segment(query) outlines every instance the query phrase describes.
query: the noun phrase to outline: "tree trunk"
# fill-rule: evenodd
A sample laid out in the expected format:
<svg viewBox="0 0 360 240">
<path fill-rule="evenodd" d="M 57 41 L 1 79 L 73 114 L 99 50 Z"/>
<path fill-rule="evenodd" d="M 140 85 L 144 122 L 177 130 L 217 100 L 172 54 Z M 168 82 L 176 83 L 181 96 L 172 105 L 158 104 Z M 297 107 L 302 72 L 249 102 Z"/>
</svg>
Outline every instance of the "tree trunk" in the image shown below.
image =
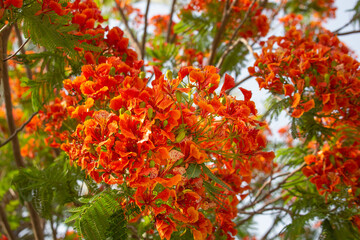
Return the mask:
<svg viewBox="0 0 360 240">
<path fill-rule="evenodd" d="M 3 96 L 0 97 L 4 99 L 6 108 L 6 114 L 9 130 L 9 136 L 16 131 L 16 127 L 13 114 L 12 112 L 13 108 L 11 96 L 11 91 L 9 82 L 8 69 L 8 65 L 6 61 L 4 63 L 3 59 L 5 59 L 7 55 L 7 45 L 12 26 L 8 26 L 7 28 L 3 30 L 0 34 L 0 59 L 2 63 L 0 63 L 0 74 L 3 91 Z M 34 208 L 30 202 L 26 202 L 25 205 L 27 207 L 31 221 L 33 231 L 35 240 L 43 240 L 44 238 L 43 231 L 40 218 L 36 212 Z M 11 140 L 14 158 L 16 164 L 18 168 L 22 168 L 26 166 L 22 158 L 20 148 L 19 140 L 16 134 Z"/>
</svg>

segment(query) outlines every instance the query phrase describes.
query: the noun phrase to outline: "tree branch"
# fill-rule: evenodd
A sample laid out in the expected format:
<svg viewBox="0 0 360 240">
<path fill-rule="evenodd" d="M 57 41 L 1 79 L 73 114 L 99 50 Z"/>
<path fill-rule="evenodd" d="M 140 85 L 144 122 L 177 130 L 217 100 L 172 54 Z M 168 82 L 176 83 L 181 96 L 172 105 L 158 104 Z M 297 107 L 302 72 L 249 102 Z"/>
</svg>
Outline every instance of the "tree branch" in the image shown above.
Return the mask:
<svg viewBox="0 0 360 240">
<path fill-rule="evenodd" d="M 227 46 L 222 56 L 221 56 L 217 65 L 217 67 L 221 67 L 222 64 L 226 57 L 238 44 L 243 43 L 247 48 L 252 55 L 254 55 L 254 52 L 251 46 L 249 45 L 247 40 L 243 38 L 241 38 L 237 40 L 233 43 L 233 42 L 237 36 L 239 31 L 246 21 L 248 17 L 250 12 L 256 1 L 257 0 L 253 0 L 251 4 L 247 10 L 244 17 L 241 21 L 238 27 L 237 27 L 230 40 L 227 44 Z"/>
<path fill-rule="evenodd" d="M 226 91 L 227 95 L 228 94 L 237 87 L 249 79 L 253 77 L 250 75 L 246 77 L 241 80 L 234 85 L 235 86 L 231 88 L 227 90 Z"/>
<path fill-rule="evenodd" d="M 54 228 L 54 223 L 51 215 L 50 220 L 50 225 L 52 233 L 53 239 L 56 240 L 57 238 L 57 232 L 55 226 Z"/>
<path fill-rule="evenodd" d="M 8 221 L 7 218 L 5 210 L 2 204 L 0 202 L 0 218 L 1 226 L 5 233 L 5 234 L 9 240 L 16 240 L 14 234 L 11 229 Z"/>
<path fill-rule="evenodd" d="M 305 162 L 297 168 L 292 171 L 293 172 L 288 173 L 284 179 L 277 185 L 277 187 L 271 190 L 265 195 L 257 200 L 255 198 L 255 204 L 256 204 L 262 201 L 268 196 L 272 193 L 276 191 L 281 188 L 283 184 L 285 184 L 288 179 L 303 168 L 306 164 Z M 256 194 L 259 196 L 260 196 L 260 194 Z"/>
<path fill-rule="evenodd" d="M 263 236 L 261 239 L 261 240 L 265 240 L 269 237 L 268 236 L 280 220 L 281 219 L 280 214 L 281 216 L 281 212 L 275 219 L 272 225 L 268 230 Z"/>
<path fill-rule="evenodd" d="M 145 46 L 147 33 L 148 21 L 148 15 L 150 3 L 150 0 L 147 0 L 146 11 L 145 9 L 144 24 L 144 29 L 142 41 L 141 52 L 141 59 L 143 59 L 144 61 L 145 55 Z"/>
<path fill-rule="evenodd" d="M 33 117 L 37 115 L 38 114 L 38 110 L 37 112 L 35 112 L 30 116 L 28 120 L 21 125 L 21 127 L 17 128 L 9 138 L 4 141 L 4 142 L 0 144 L 0 148 L 4 146 L 11 141 L 12 141 L 12 139 L 16 136 L 17 136 L 18 133 L 23 130 L 26 125 L 29 124 Z"/>
<path fill-rule="evenodd" d="M 135 45 L 135 49 L 139 57 L 140 55 L 141 57 L 141 48 L 140 44 L 135 36 L 131 30 L 129 26 L 128 21 L 126 17 L 124 12 L 117 1 L 114 2 L 116 2 L 116 6 L 125 25 L 126 31 L 131 40 Z"/>
<path fill-rule="evenodd" d="M 229 5 L 229 0 L 227 0 L 226 3 L 222 17 L 220 26 L 214 38 L 210 52 L 210 56 L 209 57 L 206 65 L 212 65 L 212 61 L 213 62 L 216 55 L 217 48 L 220 43 L 221 38 L 224 32 L 225 32 L 225 28 L 228 21 L 233 8 L 236 4 L 238 0 L 234 0 L 230 6 Z"/>
<path fill-rule="evenodd" d="M 10 55 L 2 60 L 5 62 L 17 55 L 17 52 L 18 54 L 29 41 L 30 40 L 30 36 L 19 48 L 16 52 L 11 55 Z"/>
<path fill-rule="evenodd" d="M 166 42 L 169 43 L 170 41 L 171 30 L 173 21 L 173 15 L 175 10 L 176 0 L 173 0 L 171 8 L 171 11 L 169 17 L 168 29 L 167 30 Z"/>
<path fill-rule="evenodd" d="M 353 34 L 358 33 L 360 33 L 360 30 L 354 30 L 356 31 L 352 31 L 341 33 L 337 33 L 337 36 L 341 36 Z"/>
<path fill-rule="evenodd" d="M 248 41 L 244 38 L 238 38 L 233 44 L 227 48 L 226 49 L 220 58 L 218 62 L 216 67 L 219 68 L 221 67 L 227 55 L 236 47 L 241 43 L 243 43 L 251 54 L 254 56 L 254 52 L 253 48 L 249 45 Z"/>
<path fill-rule="evenodd" d="M 10 26 L 9 22 L 8 24 L 5 24 L 2 28 L 1 26 L 0 33 L 0 34 L 8 27 Z"/>
<path fill-rule="evenodd" d="M 15 23 L 14 26 L 15 26 L 15 30 L 18 40 L 19 46 L 23 45 L 23 42 L 21 33 L 17 23 Z M 32 80 L 32 73 L 30 68 L 28 64 L 25 64 L 26 71 L 28 79 Z M 25 48 L 21 48 L 21 52 L 24 56 L 26 53 Z"/>
<path fill-rule="evenodd" d="M 282 197 L 281 195 L 271 200 L 266 203 L 259 209 L 255 211 L 251 212 L 246 212 L 241 210 L 241 209 L 237 211 L 240 213 L 250 215 L 236 224 L 236 228 L 237 227 L 241 225 L 247 221 L 255 215 L 260 214 L 266 211 L 278 210 L 283 211 L 287 213 L 291 216 L 292 216 L 292 213 L 288 210 L 284 208 L 280 207 L 276 207 L 266 208 L 268 206 L 271 204 L 272 204 L 281 199 L 282 199 Z"/>
<path fill-rule="evenodd" d="M 246 21 L 248 17 L 250 12 L 256 1 L 257 0 L 253 0 L 251 4 L 246 12 L 244 17 L 241 21 L 239 25 L 236 29 L 231 38 L 228 44 L 229 45 L 231 45 L 234 40 L 237 36 L 239 31 Z"/>
<path fill-rule="evenodd" d="M 16 128 L 13 113 L 12 114 L 13 107 L 11 97 L 11 91 L 9 82 L 8 67 L 7 63 L 7 61 L 0 62 L 0 77 L 2 81 L 4 90 L 5 105 L 6 109 L 6 114 L 10 135 L 12 135 L 16 130 Z M 35 240 L 43 240 L 44 238 L 40 217 L 38 215 L 30 202 L 25 202 L 25 206 L 27 207 L 29 213 Z M 17 135 L 16 135 L 11 139 L 13 152 L 15 162 L 18 168 L 24 168 L 25 164 L 22 158 L 20 151 L 20 146 L 19 141 Z M 10 34 L 11 28 L 6 28 L 8 29 L 2 31 L 0 37 L 0 59 L 4 59 L 6 56 L 6 52 L 8 40 Z"/>
<path fill-rule="evenodd" d="M 285 175 L 286 176 L 276 187 L 272 189 L 266 194 L 261 197 L 260 197 L 262 193 L 265 188 L 271 181 L 268 181 L 263 184 L 255 195 L 255 197 L 254 201 L 246 205 L 239 209 L 239 211 L 243 211 L 248 208 L 254 206 L 264 200 L 272 193 L 278 190 L 282 187 L 282 185 L 286 183 L 287 179 L 288 179 L 303 168 L 306 164 L 305 162 L 297 168 L 290 172 Z M 281 176 L 283 176 L 284 175 L 279 175 L 274 178 L 271 179 L 273 180 Z"/>
<path fill-rule="evenodd" d="M 336 30 L 332 32 L 335 34 L 339 32 L 348 26 L 358 17 L 359 17 L 359 14 L 354 14 L 354 15 L 349 22 L 345 24 Z"/>
</svg>

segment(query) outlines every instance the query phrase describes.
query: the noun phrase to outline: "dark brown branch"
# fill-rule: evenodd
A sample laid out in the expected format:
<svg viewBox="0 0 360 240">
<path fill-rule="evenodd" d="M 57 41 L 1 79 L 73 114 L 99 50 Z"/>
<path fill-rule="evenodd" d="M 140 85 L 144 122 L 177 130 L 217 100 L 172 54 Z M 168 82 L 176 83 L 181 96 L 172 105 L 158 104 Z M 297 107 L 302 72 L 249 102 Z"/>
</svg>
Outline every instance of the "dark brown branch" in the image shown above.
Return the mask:
<svg viewBox="0 0 360 240">
<path fill-rule="evenodd" d="M 169 17 L 168 29 L 167 30 L 166 42 L 169 43 L 170 41 L 171 32 L 173 20 L 173 15 L 175 10 L 176 0 L 173 0 L 171 8 L 171 11 Z"/>
<path fill-rule="evenodd" d="M 15 23 L 14 26 L 15 26 L 15 30 L 18 40 L 19 46 L 23 45 L 22 35 L 19 28 L 17 23 Z M 32 72 L 28 64 L 25 64 L 26 72 L 28 79 L 32 80 Z M 26 53 L 25 48 L 21 48 L 21 52 L 24 56 Z"/>
<path fill-rule="evenodd" d="M 285 184 L 288 179 L 303 168 L 306 164 L 305 161 L 304 163 L 294 170 L 286 175 L 286 176 L 275 188 L 271 190 L 266 194 L 262 197 L 257 199 L 256 201 L 256 198 L 254 204 L 256 204 L 262 201 L 267 198 L 270 194 L 278 190 Z M 259 196 L 260 196 L 260 194 L 256 194 Z"/>
<path fill-rule="evenodd" d="M 335 34 L 339 32 L 348 26 L 358 17 L 359 17 L 359 14 L 354 14 L 354 15 L 349 22 L 348 22 L 336 30 L 332 32 Z"/>
<path fill-rule="evenodd" d="M 278 8 L 274 11 L 273 12 L 270 17 L 269 20 L 270 23 L 272 23 L 277 15 L 279 14 L 280 10 L 284 9 L 284 7 L 287 2 L 287 0 L 281 0 L 280 4 L 279 2 Z"/>
<path fill-rule="evenodd" d="M 124 12 L 120 6 L 116 0 L 116 6 L 125 25 L 126 31 L 128 34 L 131 40 L 135 45 L 135 49 L 138 55 L 141 56 L 141 48 L 140 44 L 135 36 L 131 30 L 127 19 Z"/>
<path fill-rule="evenodd" d="M 25 42 L 21 45 L 17 51 L 11 55 L 10 55 L 4 59 L 3 60 L 4 62 L 9 60 L 17 55 L 17 53 L 19 53 L 24 46 L 29 42 L 30 38 L 31 37 L 27 38 Z"/>
<path fill-rule="evenodd" d="M 353 34 L 358 33 L 360 33 L 360 30 L 354 30 L 356 31 L 352 31 L 341 33 L 337 33 L 337 36 L 341 36 Z"/>
<path fill-rule="evenodd" d="M 243 83 L 251 78 L 252 76 L 251 77 L 250 75 L 246 77 L 239 81 L 240 82 L 235 83 L 235 86 L 227 90 L 226 93 L 228 94 L 237 87 Z"/>
<path fill-rule="evenodd" d="M 57 232 L 55 226 L 54 228 L 54 223 L 52 217 L 50 217 L 50 225 L 52 233 L 53 239 L 56 240 L 57 238 Z"/>
<path fill-rule="evenodd" d="M 275 219 L 272 225 L 268 230 L 263 236 L 261 239 L 261 240 L 265 240 L 269 238 L 268 237 L 271 232 L 277 224 L 281 219 L 280 214 L 281 216 L 281 212 Z"/>
<path fill-rule="evenodd" d="M 6 24 L 0 29 L 0 33 L 2 33 L 6 28 L 10 26 L 10 24 Z"/>
<path fill-rule="evenodd" d="M 224 52 L 220 58 L 218 64 L 217 62 L 217 66 L 219 69 L 222 65 L 227 55 L 237 46 L 241 43 L 243 43 L 247 48 L 249 52 L 253 55 L 254 55 L 254 52 L 252 48 L 246 39 L 242 38 L 237 39 L 234 43 L 234 41 L 237 36 L 239 31 L 246 21 L 248 17 L 250 12 L 256 1 L 257 0 L 253 0 L 251 4 L 246 12 L 244 17 L 241 21 L 238 27 L 237 27 L 230 40 L 227 44 L 227 46 Z"/>
<path fill-rule="evenodd" d="M 147 0 L 146 11 L 145 9 L 144 24 L 144 29 L 142 41 L 141 52 L 141 59 L 143 59 L 144 61 L 145 55 L 145 47 L 147 34 L 148 20 L 148 15 L 150 3 L 150 0 Z"/>
<path fill-rule="evenodd" d="M 10 136 L 16 130 L 15 121 L 12 112 L 13 107 L 11 99 L 11 91 L 9 81 L 8 70 L 8 66 L 6 62 L 2 62 L 0 65 L 1 65 L 1 70 L 0 70 L 2 81 L 1 81 L 3 86 L 4 92 L 4 96 L 6 111 L 7 120 L 10 133 Z M 16 163 L 18 167 L 25 167 L 25 165 L 22 160 L 22 158 L 20 152 L 20 148 L 19 141 L 16 135 L 12 139 L 12 145 L 14 157 Z M 6 55 L 7 43 L 11 28 L 7 28 L 6 30 L 1 33 L 1 52 L 0 56 L 2 60 Z"/>
<path fill-rule="evenodd" d="M 0 148 L 4 146 L 11 141 L 12 141 L 12 139 L 16 136 L 17 136 L 18 133 L 23 130 L 26 125 L 29 124 L 33 117 L 37 115 L 38 114 L 38 110 L 37 112 L 33 113 L 27 121 L 20 126 L 22 127 L 17 128 L 8 139 L 7 139 L 2 143 L 0 144 Z"/>
<path fill-rule="evenodd" d="M 133 227 L 135 226 L 129 224 L 128 226 L 127 224 L 127 228 L 131 230 L 131 235 L 132 239 L 136 239 L 138 240 L 142 239 L 138 236 L 138 232 L 136 228 L 137 227 Z"/>
<path fill-rule="evenodd" d="M 262 207 L 261 209 L 251 212 L 239 212 L 239 214 L 244 214 L 253 216 L 257 214 L 261 214 L 267 211 L 279 210 L 280 211 L 285 212 L 291 216 L 292 216 L 292 212 L 287 209 L 283 207 L 274 207 L 268 208 Z M 278 198 L 277 201 L 279 200 Z M 268 206 L 267 204 L 266 206 Z"/>
<path fill-rule="evenodd" d="M 277 186 L 266 193 L 267 194 L 262 195 L 263 191 L 264 190 L 266 185 L 267 185 L 272 181 L 268 181 L 263 184 L 255 195 L 256 196 L 254 200 L 250 203 L 242 207 L 239 211 L 243 211 L 248 208 L 254 206 L 259 203 L 266 199 L 270 194 L 278 190 L 285 184 L 288 179 L 303 168 L 306 164 L 305 162 L 297 168 L 290 172 L 285 175 L 286 176 L 281 182 L 277 184 Z M 276 178 L 280 176 L 281 175 L 274 177 Z M 262 196 L 262 197 L 259 196 L 263 195 Z M 273 177 L 272 180 L 274 179 Z"/>
<path fill-rule="evenodd" d="M 243 43 L 251 54 L 254 56 L 254 52 L 252 46 L 249 45 L 248 41 L 244 38 L 239 38 L 230 46 L 226 49 L 220 58 L 218 62 L 216 67 L 219 68 L 221 67 L 227 55 L 236 47 L 241 43 Z"/>
<path fill-rule="evenodd" d="M 9 82 L 8 67 L 7 62 L 3 61 L 0 65 L 1 65 L 0 70 L 0 75 L 1 81 L 3 85 L 4 91 L 4 95 L 6 111 L 6 115 L 10 134 L 11 135 L 16 131 L 16 127 L 13 114 L 12 112 L 13 108 L 11 97 L 11 91 Z M 44 238 L 43 231 L 40 218 L 33 207 L 31 203 L 25 201 L 25 205 L 27 208 L 29 213 L 35 240 L 43 240 Z M 20 146 L 18 138 L 16 134 L 11 140 L 12 144 L 13 154 L 15 162 L 18 168 L 24 168 L 25 164 L 22 158 L 20 151 Z M 11 27 L 2 31 L 0 37 L 0 58 L 3 59 L 6 57 L 6 52 L 9 35 L 10 35 Z"/>
<path fill-rule="evenodd" d="M 266 211 L 270 211 L 275 210 L 283 211 L 287 213 L 291 216 L 292 216 L 292 213 L 288 210 L 284 208 L 280 207 L 276 207 L 266 208 L 268 206 L 282 199 L 282 196 L 278 196 L 278 197 L 267 202 L 259 209 L 255 211 L 251 212 L 244 212 L 240 210 L 239 209 L 239 213 L 241 213 L 249 215 L 249 216 L 237 223 L 236 226 L 237 227 L 243 224 L 254 216 L 258 214 L 260 214 Z"/>
<path fill-rule="evenodd" d="M 0 202 L 0 218 L 1 226 L 6 235 L 9 240 L 16 240 L 14 234 L 11 229 L 8 221 L 7 218 L 5 210 L 2 204 Z"/>
<path fill-rule="evenodd" d="M 210 50 L 210 55 L 209 57 L 206 65 L 212 65 L 213 62 L 216 55 L 217 48 L 220 43 L 222 37 L 225 30 L 226 25 L 230 17 L 230 15 L 234 6 L 236 5 L 237 1 L 238 0 L 234 0 L 230 6 L 229 5 L 229 0 L 227 0 L 226 3 L 222 17 L 220 26 L 216 34 L 212 43 L 212 46 Z"/>
<path fill-rule="evenodd" d="M 238 33 L 246 21 L 248 17 L 250 12 L 256 1 L 257 0 L 253 0 L 251 4 L 246 12 L 244 17 L 241 21 L 239 25 L 236 29 L 231 38 L 228 44 L 230 46 L 235 39 L 237 37 Z"/>
</svg>

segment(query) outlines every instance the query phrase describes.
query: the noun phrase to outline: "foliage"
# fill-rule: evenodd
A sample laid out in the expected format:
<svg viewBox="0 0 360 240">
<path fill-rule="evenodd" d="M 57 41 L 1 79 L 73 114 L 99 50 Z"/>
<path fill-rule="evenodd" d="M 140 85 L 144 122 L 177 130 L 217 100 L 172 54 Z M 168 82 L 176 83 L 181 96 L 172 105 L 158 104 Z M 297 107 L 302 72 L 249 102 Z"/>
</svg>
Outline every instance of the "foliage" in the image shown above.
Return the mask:
<svg viewBox="0 0 360 240">
<path fill-rule="evenodd" d="M 75 221 L 74 226 L 78 233 L 85 237 L 87 239 L 109 239 L 118 240 L 127 239 L 126 216 L 120 204 L 121 204 L 122 198 L 113 191 L 104 191 L 90 198 L 83 198 L 79 200 L 82 206 L 74 208 L 70 210 L 73 214 L 72 216 L 67 219 L 65 223 Z M 135 211 L 129 208 L 125 211 Z"/>
<path fill-rule="evenodd" d="M 360 65 L 355 54 L 341 41 L 341 36 L 359 33 L 359 0 L 349 12 L 353 14 L 349 22 L 332 32 L 321 25 L 326 19 L 335 18 L 336 8 L 333 0 L 279 1 L 256 0 L 202 1 L 173 1 L 168 14 L 154 16 L 137 8 L 138 4 L 146 4 L 146 9 L 154 7 L 152 2 L 74 0 L 8 0 L 0 2 L 0 54 L 3 59 L 0 71 L 1 86 L 6 94 L 0 96 L 0 196 L 1 238 L 6 239 L 104 239 L 108 240 L 137 239 L 253 239 L 257 236 L 263 239 L 360 239 L 360 137 Z M 239 86 L 245 81 L 255 82 L 269 94 L 264 115 L 258 113 L 250 91 Z M 273 223 L 262 237 L 256 228 L 257 216 L 271 213 Z M 281 118 L 288 124 L 279 130 L 280 137 L 271 137 L 270 123 Z M 279 21 L 284 31 L 276 36 L 271 36 Z M 121 27 L 108 27 L 119 20 L 116 13 L 120 13 Z M 237 88 L 240 98 L 229 95 Z M 242 79 L 247 68 L 249 76 Z M 351 25 L 355 30 L 346 32 Z M 66 233 L 60 229 L 71 228 Z"/>
</svg>

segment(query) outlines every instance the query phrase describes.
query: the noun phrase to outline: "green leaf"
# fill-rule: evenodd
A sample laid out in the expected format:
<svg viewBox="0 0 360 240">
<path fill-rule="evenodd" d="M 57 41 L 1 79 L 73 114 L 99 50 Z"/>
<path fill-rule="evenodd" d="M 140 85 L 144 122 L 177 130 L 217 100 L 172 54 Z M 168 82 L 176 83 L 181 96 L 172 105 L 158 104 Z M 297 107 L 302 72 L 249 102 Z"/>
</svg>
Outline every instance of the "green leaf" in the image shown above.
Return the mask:
<svg viewBox="0 0 360 240">
<path fill-rule="evenodd" d="M 175 142 L 178 143 L 182 141 L 184 139 L 186 135 L 186 132 L 183 128 L 176 137 Z"/>
<path fill-rule="evenodd" d="M 205 174 L 214 181 L 218 184 L 227 189 L 230 191 L 232 191 L 232 189 L 222 181 L 213 174 L 209 168 L 208 169 L 204 163 L 202 164 L 201 165 L 202 169 Z"/>
<path fill-rule="evenodd" d="M 196 178 L 200 176 L 201 172 L 201 166 L 198 164 L 190 164 L 187 169 L 186 172 L 187 177 L 192 178 Z"/>
<path fill-rule="evenodd" d="M 88 240 L 107 239 L 112 239 L 117 240 L 126 239 L 127 234 L 127 230 L 126 226 L 127 222 L 125 215 L 118 201 L 121 196 L 117 196 L 116 192 L 112 190 L 106 190 L 92 197 L 84 205 L 73 210 L 76 213 L 67 219 L 65 223 L 75 221 L 74 225 L 77 231 L 84 236 L 84 238 Z"/>
</svg>

